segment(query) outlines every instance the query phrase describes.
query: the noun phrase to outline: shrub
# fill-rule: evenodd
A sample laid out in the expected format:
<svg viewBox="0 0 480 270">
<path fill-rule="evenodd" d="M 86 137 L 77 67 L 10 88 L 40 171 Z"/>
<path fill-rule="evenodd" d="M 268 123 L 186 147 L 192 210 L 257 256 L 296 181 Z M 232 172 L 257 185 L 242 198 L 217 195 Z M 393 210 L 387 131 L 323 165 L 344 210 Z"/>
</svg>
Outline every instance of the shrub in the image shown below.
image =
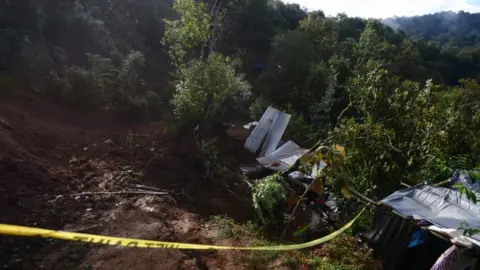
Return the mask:
<svg viewBox="0 0 480 270">
<path fill-rule="evenodd" d="M 214 177 L 214 175 L 220 171 L 222 167 L 220 162 L 220 158 L 216 146 L 216 139 L 213 139 L 206 141 L 196 136 L 196 141 L 198 150 L 197 155 L 198 160 L 201 162 L 204 172 L 204 178 L 210 179 Z"/>
<path fill-rule="evenodd" d="M 255 213 L 259 220 L 261 224 L 266 226 L 278 224 L 281 221 L 278 219 L 282 219 L 277 211 L 280 206 L 286 202 L 286 195 L 285 182 L 281 175 L 275 174 L 259 180 L 253 185 L 252 190 L 252 196 L 253 206 L 255 210 Z"/>
<path fill-rule="evenodd" d="M 112 63 L 111 59 L 92 54 L 86 53 L 88 60 L 88 64 L 87 68 L 82 68 L 78 66 L 68 66 L 63 72 L 63 77 L 61 77 L 54 71 L 49 72 L 46 81 L 44 92 L 45 95 L 58 100 L 64 100 L 73 103 L 86 104 L 99 103 L 112 100 L 117 95 L 112 91 L 117 91 L 116 87 L 116 80 L 118 72 Z"/>
<path fill-rule="evenodd" d="M 250 115 L 253 120 L 260 120 L 266 109 L 269 107 L 270 103 L 262 96 L 260 96 L 252 103 L 249 109 L 250 111 Z"/>
<path fill-rule="evenodd" d="M 144 81 L 141 78 L 141 74 L 145 65 L 145 61 L 143 53 L 136 51 L 131 51 L 123 60 L 120 67 L 116 67 L 110 58 L 105 58 L 95 54 L 86 53 L 88 60 L 88 64 L 86 68 L 82 68 L 77 66 L 71 66 L 66 68 L 63 73 L 63 77 L 59 76 L 55 71 L 50 72 L 46 79 L 46 86 L 44 92 L 46 95 L 59 100 L 64 100 L 71 103 L 88 104 L 103 104 L 107 110 L 125 111 L 132 114 L 131 117 L 135 119 L 145 119 L 149 117 L 151 112 L 157 112 L 156 108 L 160 103 L 160 97 L 155 93 L 146 89 Z"/>
<path fill-rule="evenodd" d="M 44 95 L 49 97 L 55 100 L 63 100 L 64 95 L 69 91 L 70 91 L 70 86 L 66 80 L 65 78 L 59 76 L 57 72 L 53 71 L 49 72 L 45 79 L 45 85 L 42 91 Z"/>
<path fill-rule="evenodd" d="M 316 143 L 319 138 L 319 132 L 309 123 L 304 120 L 303 116 L 298 114 L 291 110 L 286 110 L 286 112 L 290 113 L 292 116 L 288 125 L 285 133 L 285 137 L 293 140 L 300 144 L 303 147 L 312 147 Z"/>
<path fill-rule="evenodd" d="M 87 69 L 94 83 L 98 89 L 98 95 L 101 95 L 103 99 L 111 98 L 111 94 L 109 92 L 113 91 L 117 91 L 116 87 L 116 83 L 117 77 L 119 72 L 113 64 L 111 59 L 102 57 L 94 54 L 86 53 L 88 60 L 88 67 Z"/>
<path fill-rule="evenodd" d="M 63 97 L 66 101 L 71 102 L 77 102 L 82 104 L 93 103 L 98 100 L 96 93 L 98 94 L 100 85 L 96 84 L 98 83 L 90 72 L 77 66 L 70 66 L 65 70 L 64 74 L 66 81 L 66 86 L 63 90 Z"/>
<path fill-rule="evenodd" d="M 178 120 L 183 123 L 188 122 L 198 123 L 204 121 L 208 124 L 222 120 L 222 117 L 233 111 L 235 103 L 246 100 L 249 94 L 250 86 L 241 76 L 236 75 L 234 69 L 221 54 L 212 54 L 206 61 L 194 60 L 187 65 L 187 67 L 181 70 L 182 75 L 177 85 L 172 102 L 174 106 L 174 113 Z"/>
<path fill-rule="evenodd" d="M 140 75 L 142 71 L 145 67 L 145 61 L 144 54 L 140 52 L 136 51 L 131 51 L 124 59 L 122 62 L 119 77 L 120 82 L 122 91 L 134 95 L 143 94 L 144 92 L 145 84 Z"/>
<path fill-rule="evenodd" d="M 371 269 L 373 270 L 378 269 L 382 269 L 380 262 L 374 259 L 371 250 L 365 247 L 359 247 L 355 237 L 344 235 L 339 235 L 339 236 L 321 246 L 321 247 L 313 252 L 314 258 L 317 258 L 316 263 L 310 263 L 321 269 L 355 269 L 362 270 Z M 322 265 L 328 265 L 328 267 L 322 267 Z"/>
<path fill-rule="evenodd" d="M 131 96 L 127 96 L 125 101 L 125 105 L 121 106 L 125 108 L 126 114 L 128 117 L 129 115 L 130 120 L 144 120 L 149 119 L 150 113 L 147 99 L 143 96 L 137 96 L 139 97 Z"/>
</svg>

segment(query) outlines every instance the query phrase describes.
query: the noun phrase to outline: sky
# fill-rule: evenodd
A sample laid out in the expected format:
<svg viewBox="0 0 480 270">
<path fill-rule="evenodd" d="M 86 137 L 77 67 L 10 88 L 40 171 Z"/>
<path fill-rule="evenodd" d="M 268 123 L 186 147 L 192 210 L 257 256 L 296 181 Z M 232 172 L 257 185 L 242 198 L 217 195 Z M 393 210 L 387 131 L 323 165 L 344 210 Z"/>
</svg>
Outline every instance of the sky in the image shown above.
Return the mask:
<svg viewBox="0 0 480 270">
<path fill-rule="evenodd" d="M 327 15 L 335 15 L 339 13 L 345 13 L 350 16 L 355 16 L 367 18 L 386 18 L 396 16 L 410 16 L 421 15 L 443 11 L 449 11 L 447 10 L 457 11 L 461 10 L 472 13 L 480 12 L 480 0 L 285 0 L 285 2 L 293 3 L 297 3 L 309 10 L 321 10 Z"/>
</svg>

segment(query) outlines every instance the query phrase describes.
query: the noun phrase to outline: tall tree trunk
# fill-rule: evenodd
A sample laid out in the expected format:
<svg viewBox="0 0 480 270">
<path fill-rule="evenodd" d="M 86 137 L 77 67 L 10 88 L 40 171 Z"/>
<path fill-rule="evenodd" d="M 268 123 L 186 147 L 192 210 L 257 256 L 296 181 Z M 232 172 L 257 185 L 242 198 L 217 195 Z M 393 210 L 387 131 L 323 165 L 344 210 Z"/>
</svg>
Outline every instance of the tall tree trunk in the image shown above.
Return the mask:
<svg viewBox="0 0 480 270">
<path fill-rule="evenodd" d="M 219 22 L 218 22 L 220 11 L 221 11 L 224 4 L 224 3 L 229 0 L 216 0 L 210 14 L 212 18 L 212 22 L 210 26 L 210 31 L 212 35 L 210 39 L 206 41 L 203 47 L 201 55 L 201 59 L 207 59 L 209 56 L 214 50 L 216 38 L 216 35 Z"/>
<path fill-rule="evenodd" d="M 203 60 L 207 59 L 214 50 L 214 47 L 218 25 L 219 14 L 223 6 L 224 2 L 229 0 L 216 0 L 211 12 L 212 21 L 210 26 L 210 30 L 212 34 L 209 40 L 206 41 L 203 47 L 201 55 L 201 59 Z M 208 114 L 208 111 L 213 101 L 213 94 L 209 93 L 207 99 L 204 105 L 204 110 L 203 114 L 204 114 L 202 126 L 208 126 L 213 123 L 206 123 L 204 122 Z"/>
</svg>

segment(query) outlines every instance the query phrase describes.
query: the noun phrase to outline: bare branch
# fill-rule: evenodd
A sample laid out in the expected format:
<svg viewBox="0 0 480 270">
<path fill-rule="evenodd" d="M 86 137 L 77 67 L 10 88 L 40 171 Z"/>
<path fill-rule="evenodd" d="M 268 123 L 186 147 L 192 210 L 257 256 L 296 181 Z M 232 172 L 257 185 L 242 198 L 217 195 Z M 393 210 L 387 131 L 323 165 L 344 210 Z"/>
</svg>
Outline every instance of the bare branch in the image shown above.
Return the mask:
<svg viewBox="0 0 480 270">
<path fill-rule="evenodd" d="M 86 195 L 105 194 L 137 194 L 156 195 L 166 195 L 170 193 L 166 192 L 162 192 L 146 191 L 138 191 L 131 190 L 127 191 L 123 191 L 105 192 L 101 192 L 103 191 L 97 192 L 86 192 L 71 194 L 66 194 L 62 196 L 81 196 Z"/>
</svg>

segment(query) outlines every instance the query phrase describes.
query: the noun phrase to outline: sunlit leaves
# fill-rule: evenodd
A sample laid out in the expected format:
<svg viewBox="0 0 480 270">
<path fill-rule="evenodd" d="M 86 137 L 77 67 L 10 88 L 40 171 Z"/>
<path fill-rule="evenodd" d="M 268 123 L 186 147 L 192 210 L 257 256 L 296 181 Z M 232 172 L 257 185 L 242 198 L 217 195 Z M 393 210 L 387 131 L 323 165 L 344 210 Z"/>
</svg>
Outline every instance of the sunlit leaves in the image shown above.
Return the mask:
<svg viewBox="0 0 480 270">
<path fill-rule="evenodd" d="M 191 59 L 184 59 L 188 56 L 191 58 L 195 55 L 194 50 L 197 49 L 197 54 L 201 45 L 211 38 L 212 34 L 211 27 L 212 19 L 208 11 L 208 7 L 206 3 L 200 1 L 188 0 L 176 0 L 173 7 L 180 17 L 182 19 L 176 20 L 164 20 L 165 24 L 165 31 L 164 42 L 169 48 L 169 53 L 174 65 L 179 68 L 187 61 Z"/>
<path fill-rule="evenodd" d="M 260 221 L 264 225 L 268 225 L 276 220 L 274 212 L 274 207 L 286 201 L 286 191 L 285 187 L 286 183 L 280 175 L 274 174 L 258 181 L 252 186 L 252 196 L 253 206 L 256 214 Z"/>
<path fill-rule="evenodd" d="M 225 57 L 219 54 L 212 54 L 206 61 L 194 60 L 181 70 L 182 76 L 177 85 L 172 102 L 175 107 L 174 112 L 177 118 L 182 121 L 188 122 L 203 121 L 211 123 L 219 120 L 243 101 L 248 98 L 250 86 L 242 77 L 236 74 L 234 69 L 230 63 L 226 62 Z"/>
</svg>

